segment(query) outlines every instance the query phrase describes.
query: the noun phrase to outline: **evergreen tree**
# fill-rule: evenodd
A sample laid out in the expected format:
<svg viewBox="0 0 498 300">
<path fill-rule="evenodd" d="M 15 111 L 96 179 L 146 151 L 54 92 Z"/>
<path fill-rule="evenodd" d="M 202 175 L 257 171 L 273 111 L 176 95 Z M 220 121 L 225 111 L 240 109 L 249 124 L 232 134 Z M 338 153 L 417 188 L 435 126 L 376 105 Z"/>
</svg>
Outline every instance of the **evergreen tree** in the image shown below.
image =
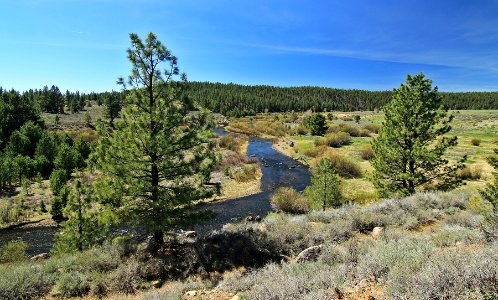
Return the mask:
<svg viewBox="0 0 498 300">
<path fill-rule="evenodd" d="M 208 122 L 206 112 L 188 112 L 190 102 L 185 98 L 177 98 L 183 83 L 174 81 L 174 77 L 179 74 L 176 57 L 158 40 L 154 34 L 150 33 L 144 43 L 136 34 L 130 34 L 132 47 L 128 50 L 128 57 L 132 64 L 132 71 L 126 83 L 121 77 L 118 81 L 126 88 L 131 87 L 127 96 L 121 119 L 116 121 L 114 130 L 99 125 L 100 143 L 96 151 L 98 167 L 115 183 L 111 187 L 119 187 L 124 196 L 122 210 L 148 231 L 154 234 L 154 240 L 157 245 L 163 244 L 163 232 L 169 226 L 181 222 L 184 217 L 180 208 L 194 200 L 211 195 L 215 189 L 207 184 L 211 168 L 215 159 L 211 143 L 208 143 L 207 134 L 212 128 L 212 123 Z M 167 70 L 162 70 L 162 63 L 167 63 Z"/>
<path fill-rule="evenodd" d="M 324 135 L 327 129 L 326 121 L 324 116 L 321 114 L 312 114 L 312 115 L 305 117 L 302 122 L 303 126 L 309 130 L 310 130 L 311 135 Z"/>
<path fill-rule="evenodd" d="M 56 241 L 54 248 L 54 252 L 63 252 L 82 251 L 89 248 L 94 245 L 100 244 L 105 240 L 105 236 L 108 231 L 108 225 L 99 222 L 99 210 L 97 205 L 92 200 L 92 189 L 88 186 L 77 179 L 68 197 L 66 206 L 63 211 L 63 216 L 66 221 L 62 222 L 62 228 L 60 234 L 56 236 Z"/>
<path fill-rule="evenodd" d="M 328 206 L 337 207 L 341 205 L 342 196 L 340 190 L 340 179 L 336 171 L 330 158 L 324 158 L 319 161 L 315 174 L 314 173 L 311 179 L 311 185 L 305 189 L 305 193 L 314 208 L 318 208 L 321 207 L 324 211 Z"/>
<path fill-rule="evenodd" d="M 443 137 L 451 129 L 450 125 L 453 115 L 447 115 L 447 110 L 443 108 L 440 96 L 437 87 L 432 88 L 432 82 L 421 73 L 413 77 L 408 74 L 406 84 L 401 84 L 400 88 L 394 90 L 392 101 L 384 107 L 385 118 L 378 136 L 372 143 L 375 156 L 373 161 L 374 173 L 374 181 L 384 197 L 393 194 L 407 195 L 412 194 L 420 187 L 431 185 L 435 188 L 446 190 L 454 187 L 462 182 L 455 175 L 456 170 L 463 167 L 462 160 L 456 164 L 450 166 L 448 160 L 443 158 L 443 155 L 448 148 L 457 145 L 457 137 Z"/>
<path fill-rule="evenodd" d="M 105 118 L 109 119 L 109 123 L 112 128 L 114 128 L 114 120 L 118 117 L 122 107 L 121 94 L 113 91 L 105 96 L 104 99 L 104 114 Z"/>
<path fill-rule="evenodd" d="M 482 191 L 483 197 L 492 204 L 495 210 L 498 210 L 498 149 L 495 149 L 495 155 L 488 158 L 488 161 L 494 168 L 495 169 L 493 173 L 494 177 L 494 182 L 491 183 L 487 185 L 486 189 Z"/>
</svg>

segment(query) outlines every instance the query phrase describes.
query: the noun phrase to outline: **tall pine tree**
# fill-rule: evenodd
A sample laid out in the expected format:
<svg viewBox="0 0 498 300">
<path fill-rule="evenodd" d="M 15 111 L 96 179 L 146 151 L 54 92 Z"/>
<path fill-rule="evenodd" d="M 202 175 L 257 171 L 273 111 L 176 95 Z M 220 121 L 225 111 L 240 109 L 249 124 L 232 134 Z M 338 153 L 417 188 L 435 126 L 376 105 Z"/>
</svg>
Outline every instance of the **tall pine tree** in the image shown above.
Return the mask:
<svg viewBox="0 0 498 300">
<path fill-rule="evenodd" d="M 177 59 L 156 37 L 153 33 L 149 33 L 144 43 L 136 34 L 130 34 L 131 47 L 128 51 L 128 57 L 132 65 L 131 74 L 126 81 L 121 77 L 118 82 L 128 89 L 125 104 L 120 119 L 114 122 L 114 129 L 107 127 L 102 123 L 99 128 L 100 144 L 96 150 L 98 166 L 112 183 L 110 187 L 118 187 L 123 195 L 122 208 L 128 219 L 132 219 L 154 235 L 154 240 L 158 246 L 163 244 L 163 232 L 170 226 L 177 224 L 187 217 L 181 208 L 197 199 L 211 195 L 214 191 L 213 185 L 208 185 L 211 167 L 215 160 L 212 146 L 207 137 L 212 128 L 205 112 L 190 112 L 188 108 L 190 104 L 188 99 L 177 97 L 184 83 L 173 80 L 179 73 Z"/>
<path fill-rule="evenodd" d="M 453 117 L 447 114 L 447 110 L 442 107 L 442 99 L 438 92 L 437 87 L 432 88 L 432 80 L 425 78 L 424 73 L 413 76 L 407 75 L 406 84 L 401 84 L 400 88 L 394 90 L 392 101 L 384 107 L 385 118 L 378 136 L 372 143 L 373 148 L 376 155 L 373 161 L 374 170 L 374 181 L 383 196 L 387 196 L 395 194 L 404 195 L 412 194 L 419 188 L 423 186 L 446 190 L 454 187 L 462 182 L 455 175 L 456 170 L 463 167 L 462 163 L 465 158 L 455 164 L 450 164 L 443 156 L 447 148 L 457 145 L 457 138 L 443 136 L 451 130 L 450 123 Z"/>
</svg>

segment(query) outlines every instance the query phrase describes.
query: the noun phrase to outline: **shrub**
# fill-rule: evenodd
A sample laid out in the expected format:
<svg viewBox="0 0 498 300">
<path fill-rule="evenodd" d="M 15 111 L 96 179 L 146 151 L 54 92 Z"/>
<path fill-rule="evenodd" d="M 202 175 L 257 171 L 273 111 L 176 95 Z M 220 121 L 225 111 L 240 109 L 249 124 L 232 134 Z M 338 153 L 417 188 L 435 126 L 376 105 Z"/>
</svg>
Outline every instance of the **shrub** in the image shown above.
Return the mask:
<svg viewBox="0 0 498 300">
<path fill-rule="evenodd" d="M 304 151 L 304 155 L 315 158 L 321 155 L 327 151 L 327 147 L 323 145 L 308 149 Z"/>
<path fill-rule="evenodd" d="M 33 265 L 26 264 L 22 265 L 19 265 L 14 268 L 8 265 L 4 266 L 0 266 L 0 299 L 10 300 L 25 299 L 41 299 L 51 288 L 52 282 L 47 274 L 43 271 L 39 265 Z"/>
<path fill-rule="evenodd" d="M 302 194 L 291 188 L 285 187 L 279 187 L 275 192 L 271 199 L 271 202 L 274 207 L 284 212 L 291 213 L 300 214 L 308 212 L 310 208 L 309 204 L 306 199 Z"/>
<path fill-rule="evenodd" d="M 25 254 L 25 252 L 27 248 L 27 244 L 23 241 L 9 241 L 6 245 L 1 248 L 0 249 L 0 263 L 6 263 L 19 262 L 24 260 L 27 258 Z"/>
<path fill-rule="evenodd" d="M 363 126 L 363 128 L 373 133 L 376 133 L 376 135 L 379 131 L 381 126 L 380 124 L 370 123 L 371 124 L 367 124 Z"/>
<path fill-rule="evenodd" d="M 478 229 L 471 229 L 467 228 L 457 225 L 444 225 L 438 232 L 434 233 L 431 240 L 433 244 L 439 247 L 447 247 L 454 246 L 460 243 L 469 244 L 477 243 L 483 241 L 485 238 L 484 234 Z"/>
<path fill-rule="evenodd" d="M 241 278 L 236 276 L 227 278 L 222 284 L 223 288 L 232 292 L 248 290 L 246 294 L 246 299 L 272 299 L 276 300 L 311 299 L 330 299 L 337 296 L 334 291 L 344 283 L 345 275 L 347 271 L 346 267 L 333 268 L 322 263 L 316 262 L 311 263 L 291 264 L 284 264 L 280 265 L 272 263 L 257 271 L 253 271 Z"/>
<path fill-rule="evenodd" d="M 474 146 L 479 146 L 481 142 L 482 141 L 478 138 L 472 138 L 471 140 L 471 144 Z"/>
<path fill-rule="evenodd" d="M 82 273 L 78 272 L 72 272 L 70 273 L 65 273 L 60 275 L 56 283 L 57 290 L 62 297 L 81 297 L 87 294 L 90 290 L 90 283 L 86 275 Z"/>
<path fill-rule="evenodd" d="M 350 136 L 354 136 L 356 137 L 360 136 L 360 132 L 359 128 L 356 127 L 346 123 L 341 123 L 339 124 L 338 125 L 339 131 L 342 132 L 348 133 Z"/>
<path fill-rule="evenodd" d="M 315 139 L 315 145 L 318 146 L 323 145 L 337 148 L 351 143 L 351 137 L 348 133 L 342 132 L 338 132 L 336 133 L 331 133 L 326 135 L 326 136 Z"/>
<path fill-rule="evenodd" d="M 422 240 L 411 238 L 405 238 L 397 241 L 375 240 L 370 246 L 367 253 L 359 257 L 357 270 L 359 278 L 368 280 L 372 278 L 379 279 L 385 279 L 390 272 L 403 273 L 409 274 L 418 269 L 419 266 L 429 254 L 434 250 Z"/>
<path fill-rule="evenodd" d="M 256 165 L 254 164 L 247 164 L 242 167 L 243 168 L 238 170 L 234 172 L 233 171 L 232 177 L 238 182 L 246 182 L 251 180 L 255 180 L 257 177 L 257 172 L 258 170 Z"/>
<path fill-rule="evenodd" d="M 110 283 L 111 288 L 115 291 L 124 293 L 129 294 L 133 294 L 141 288 L 143 287 L 143 280 L 140 276 L 140 265 L 139 261 L 135 258 L 130 258 L 125 263 L 120 265 L 116 270 L 111 273 L 109 277 Z"/>
<path fill-rule="evenodd" d="M 375 154 L 370 144 L 364 144 L 360 149 L 359 154 L 360 152 L 360 157 L 365 160 L 370 160 L 374 158 L 375 156 Z"/>
<path fill-rule="evenodd" d="M 490 203 L 486 203 L 479 195 L 472 195 L 468 201 L 467 204 L 467 208 L 475 213 L 483 215 L 487 215 L 491 213 L 493 209 L 493 207 Z"/>
<path fill-rule="evenodd" d="M 346 178 L 358 178 L 362 177 L 362 173 L 360 167 L 355 161 L 348 157 L 335 153 L 330 153 L 327 157 L 331 159 L 332 164 L 339 175 Z"/>
<path fill-rule="evenodd" d="M 433 256 L 415 272 L 406 276 L 390 276 L 391 280 L 386 291 L 389 296 L 395 299 L 482 299 L 494 299 L 494 295 L 498 295 L 498 287 L 496 283 L 496 275 L 498 271 L 498 253 L 495 248 L 491 247 L 468 253 L 452 250 L 437 253 Z"/>
<path fill-rule="evenodd" d="M 369 130 L 365 129 L 360 129 L 359 136 L 364 137 L 369 137 L 371 136 L 371 132 Z"/>
<path fill-rule="evenodd" d="M 457 176 L 462 179 L 467 180 L 476 180 L 481 178 L 482 176 L 482 171 L 480 167 L 476 165 L 471 165 L 473 166 L 467 166 L 462 169 L 457 170 Z"/>
</svg>

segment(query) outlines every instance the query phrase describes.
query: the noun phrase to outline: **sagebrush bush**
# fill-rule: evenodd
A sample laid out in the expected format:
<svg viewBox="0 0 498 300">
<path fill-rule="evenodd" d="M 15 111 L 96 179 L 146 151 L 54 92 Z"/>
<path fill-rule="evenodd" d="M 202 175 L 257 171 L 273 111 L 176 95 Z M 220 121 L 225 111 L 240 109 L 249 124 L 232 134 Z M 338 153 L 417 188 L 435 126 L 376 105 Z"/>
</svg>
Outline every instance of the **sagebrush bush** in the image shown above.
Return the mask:
<svg viewBox="0 0 498 300">
<path fill-rule="evenodd" d="M 439 247 L 449 247 L 454 246 L 460 244 L 471 244 L 478 243 L 484 241 L 485 237 L 484 233 L 477 229 L 472 229 L 460 226 L 461 225 L 454 225 L 444 224 L 440 229 L 440 230 L 434 233 L 431 238 L 431 242 L 435 245 Z"/>
<path fill-rule="evenodd" d="M 52 281 L 46 272 L 45 273 L 39 265 L 24 264 L 13 267 L 8 265 L 0 265 L 0 299 L 10 300 L 25 299 L 40 299 L 51 289 Z"/>
<path fill-rule="evenodd" d="M 86 295 L 90 290 L 90 283 L 89 279 L 86 274 L 78 272 L 73 272 L 69 273 L 64 273 L 58 276 L 56 283 L 56 288 L 59 293 L 62 297 L 81 297 Z"/>
<path fill-rule="evenodd" d="M 113 291 L 119 292 L 127 294 L 133 294 L 135 293 L 144 286 L 144 280 L 140 277 L 141 271 L 141 264 L 134 256 L 122 264 L 115 270 L 109 275 L 109 285 Z"/>
<path fill-rule="evenodd" d="M 410 273 L 416 270 L 424 260 L 433 250 L 424 240 L 411 238 L 406 238 L 395 241 L 388 241 L 383 239 L 377 240 L 373 240 L 366 254 L 361 256 L 358 260 L 357 271 L 357 275 L 362 279 L 369 280 L 374 277 L 377 280 L 385 280 L 390 272 L 397 270 L 401 270 L 405 273 Z"/>
<path fill-rule="evenodd" d="M 313 246 L 315 241 L 313 239 L 311 227 L 307 222 L 290 222 L 284 219 L 285 220 L 279 220 L 274 223 L 269 225 L 268 227 L 267 237 L 272 244 L 272 247 L 277 253 L 287 255 L 296 255 L 300 252 L 308 247 Z"/>
<path fill-rule="evenodd" d="M 272 205 L 279 210 L 289 213 L 300 214 L 310 211 L 310 206 L 306 198 L 302 194 L 291 188 L 281 187 L 276 190 L 271 199 Z"/>
<path fill-rule="evenodd" d="M 389 284 L 386 290 L 388 295 L 394 299 L 418 299 L 422 300 L 437 299 L 494 299 L 498 293 L 498 287 L 496 280 L 496 275 L 498 272 L 498 252 L 496 248 L 492 246 L 469 253 L 456 249 L 452 249 L 443 252 L 439 251 L 427 259 L 425 263 L 420 266 L 418 270 L 407 276 L 391 276 Z"/>
<path fill-rule="evenodd" d="M 247 299 L 263 300 L 270 299 L 280 300 L 305 299 L 329 299 L 335 295 L 335 289 L 343 285 L 347 269 L 344 267 L 337 267 L 333 268 L 327 265 L 317 262 L 312 263 L 290 264 L 270 264 L 250 275 L 241 281 L 240 278 L 227 278 L 222 284 L 223 288 L 229 291 L 241 291 L 248 289 L 245 294 Z"/>
</svg>

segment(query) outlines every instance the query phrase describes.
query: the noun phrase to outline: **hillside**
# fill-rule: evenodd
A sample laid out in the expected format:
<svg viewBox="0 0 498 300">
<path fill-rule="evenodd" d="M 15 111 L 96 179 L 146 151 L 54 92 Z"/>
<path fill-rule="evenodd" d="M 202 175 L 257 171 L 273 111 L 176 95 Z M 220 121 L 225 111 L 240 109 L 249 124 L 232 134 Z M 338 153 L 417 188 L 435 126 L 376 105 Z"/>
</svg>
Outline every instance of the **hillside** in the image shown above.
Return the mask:
<svg viewBox="0 0 498 300">
<path fill-rule="evenodd" d="M 264 112 L 283 112 L 312 110 L 317 111 L 371 111 L 375 109 L 379 109 L 391 99 L 392 91 L 380 91 L 352 90 L 317 87 L 285 87 L 265 86 L 249 86 L 232 83 L 228 84 L 204 82 L 189 82 L 185 93 L 194 101 L 211 110 L 229 116 L 241 116 Z M 442 92 L 443 104 L 450 109 L 498 109 L 498 92 Z"/>
</svg>

